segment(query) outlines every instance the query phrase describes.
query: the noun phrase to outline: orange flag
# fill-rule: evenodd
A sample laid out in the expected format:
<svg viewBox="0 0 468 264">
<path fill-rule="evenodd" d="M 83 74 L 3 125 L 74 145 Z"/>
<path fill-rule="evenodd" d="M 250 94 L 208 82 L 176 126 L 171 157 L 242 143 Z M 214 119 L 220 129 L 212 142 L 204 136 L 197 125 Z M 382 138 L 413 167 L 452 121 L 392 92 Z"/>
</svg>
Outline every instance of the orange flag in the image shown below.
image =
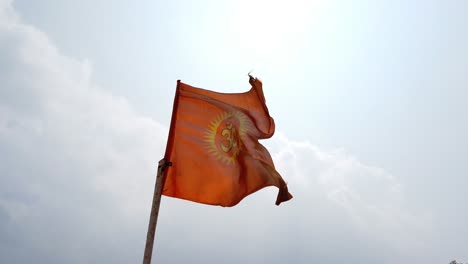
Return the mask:
<svg viewBox="0 0 468 264">
<path fill-rule="evenodd" d="M 266 148 L 260 144 L 257 140 L 269 138 L 274 134 L 275 124 L 268 111 L 262 89 L 262 83 L 257 79 L 250 76 L 251 89 L 244 93 L 220 93 L 193 87 L 178 81 L 165 159 L 171 162 L 173 166 L 167 168 L 163 194 L 169 196 L 206 204 L 225 206 L 233 206 L 240 202 L 246 196 L 262 188 L 269 186 L 276 186 L 280 189 L 276 201 L 277 205 L 292 198 L 284 181 L 275 168 L 270 155 Z"/>
</svg>

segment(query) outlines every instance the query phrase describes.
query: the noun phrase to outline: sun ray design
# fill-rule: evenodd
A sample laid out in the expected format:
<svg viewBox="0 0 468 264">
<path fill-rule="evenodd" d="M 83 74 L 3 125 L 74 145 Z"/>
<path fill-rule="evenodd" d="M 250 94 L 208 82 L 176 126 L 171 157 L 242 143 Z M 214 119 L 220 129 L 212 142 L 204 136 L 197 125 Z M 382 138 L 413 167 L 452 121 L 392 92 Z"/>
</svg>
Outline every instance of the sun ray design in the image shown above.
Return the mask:
<svg viewBox="0 0 468 264">
<path fill-rule="evenodd" d="M 237 158 L 243 146 L 243 140 L 247 134 L 248 131 L 251 127 L 251 121 L 245 114 L 239 111 L 232 111 L 230 112 L 224 112 L 216 117 L 213 121 L 211 121 L 204 135 L 204 140 L 207 151 L 217 159 L 229 165 L 233 165 L 237 162 Z"/>
</svg>

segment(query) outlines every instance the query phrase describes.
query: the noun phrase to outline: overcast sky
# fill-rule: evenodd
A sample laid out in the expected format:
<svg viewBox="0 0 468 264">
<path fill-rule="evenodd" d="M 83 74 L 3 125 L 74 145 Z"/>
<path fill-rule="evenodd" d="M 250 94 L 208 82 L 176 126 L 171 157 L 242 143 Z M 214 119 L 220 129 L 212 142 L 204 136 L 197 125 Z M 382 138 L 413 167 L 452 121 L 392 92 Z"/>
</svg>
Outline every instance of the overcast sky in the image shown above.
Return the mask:
<svg viewBox="0 0 468 264">
<path fill-rule="evenodd" d="M 157 230 L 153 260 L 158 263 L 446 263 L 455 260 L 468 263 L 468 195 L 468 29 L 468 1 L 423 1 L 253 1 L 126 1 L 0 0 L 0 263 L 139 263 L 142 259 L 157 164 L 164 152 L 177 78 L 191 85 L 223 92 L 241 92 L 249 89 L 247 73 L 252 70 L 263 82 L 268 107 L 277 124 L 276 135 L 264 142 L 295 198 L 278 207 L 274 205 L 277 189 L 273 187 L 260 190 L 232 208 L 223 208 L 163 197 Z"/>
</svg>

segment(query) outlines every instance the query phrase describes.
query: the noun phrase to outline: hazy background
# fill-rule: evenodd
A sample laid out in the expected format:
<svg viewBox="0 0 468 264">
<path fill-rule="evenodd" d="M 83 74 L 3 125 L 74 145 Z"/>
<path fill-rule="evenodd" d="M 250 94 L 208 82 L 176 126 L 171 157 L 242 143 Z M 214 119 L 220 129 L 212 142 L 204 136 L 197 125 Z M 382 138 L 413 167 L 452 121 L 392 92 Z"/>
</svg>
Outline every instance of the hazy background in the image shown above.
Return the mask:
<svg viewBox="0 0 468 264">
<path fill-rule="evenodd" d="M 0 0 L 0 263 L 139 263 L 142 259 L 157 162 L 163 156 L 177 78 L 194 86 L 225 92 L 236 92 L 249 90 L 247 73 L 251 71 L 263 81 L 268 107 L 277 124 L 277 135 L 263 143 L 270 149 L 278 169 L 288 183 L 294 199 L 278 207 L 274 205 L 277 189 L 268 187 L 247 198 L 234 208 L 214 207 L 163 197 L 155 242 L 154 261 L 161 263 L 447 263 L 454 259 L 468 263 L 467 193 L 468 179 L 468 115 L 465 108 L 468 97 L 468 2 L 464 1 L 220 1 L 126 1 Z"/>
</svg>

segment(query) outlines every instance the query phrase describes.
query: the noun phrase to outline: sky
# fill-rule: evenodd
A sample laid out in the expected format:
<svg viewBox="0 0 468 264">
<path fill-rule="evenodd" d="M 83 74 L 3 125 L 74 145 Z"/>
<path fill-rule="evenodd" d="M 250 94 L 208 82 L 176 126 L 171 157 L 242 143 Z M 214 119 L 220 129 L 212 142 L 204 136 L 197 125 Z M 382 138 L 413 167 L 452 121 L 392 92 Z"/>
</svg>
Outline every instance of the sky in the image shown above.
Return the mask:
<svg viewBox="0 0 468 264">
<path fill-rule="evenodd" d="M 232 208 L 209 206 L 167 197 L 162 198 L 153 256 L 154 263 L 431 263 L 468 262 L 467 194 L 468 178 L 468 114 L 465 106 L 468 98 L 468 2 L 462 0 L 434 1 L 299 1 L 141 1 L 137 2 L 101 0 L 61 1 L 0 0 L 0 263 L 136 263 L 142 260 L 157 165 L 164 153 L 177 79 L 194 86 L 224 92 L 243 92 L 250 88 L 247 75 L 250 71 L 262 80 L 267 104 L 276 124 L 274 137 L 263 141 L 295 198 L 278 206 L 274 205 L 277 189 L 271 187 L 260 190 Z"/>
</svg>

